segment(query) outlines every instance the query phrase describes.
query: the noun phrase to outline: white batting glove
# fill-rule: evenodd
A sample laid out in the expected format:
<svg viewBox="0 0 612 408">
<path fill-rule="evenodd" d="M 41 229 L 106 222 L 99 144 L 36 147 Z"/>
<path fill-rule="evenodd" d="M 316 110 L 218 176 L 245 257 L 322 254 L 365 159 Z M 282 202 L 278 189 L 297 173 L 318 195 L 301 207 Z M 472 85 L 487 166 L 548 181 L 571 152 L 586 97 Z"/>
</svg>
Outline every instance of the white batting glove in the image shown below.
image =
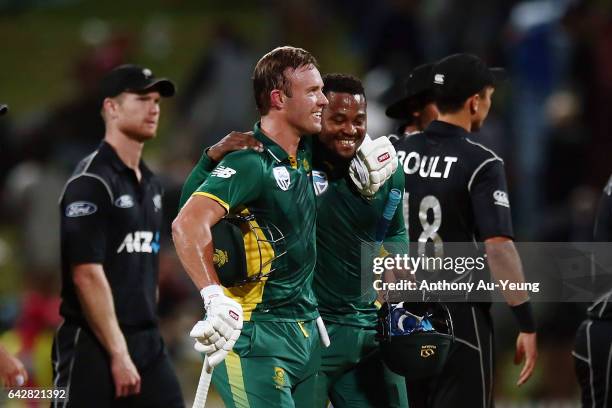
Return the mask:
<svg viewBox="0 0 612 408">
<path fill-rule="evenodd" d="M 243 323 L 243 314 L 242 307 L 234 300 L 224 295 L 222 287 L 218 285 L 210 285 L 201 291 L 205 306 L 206 316 L 204 320 L 198 321 L 191 331 L 189 335 L 197 340 L 194 347 L 197 351 L 207 354 L 208 358 L 208 363 L 211 368 L 221 363 L 232 349 L 240 334 Z"/>
<path fill-rule="evenodd" d="M 352 161 L 349 168 L 349 174 L 351 179 L 360 193 L 364 196 L 369 197 L 373 196 L 388 179 L 393 175 L 397 168 L 397 157 L 395 149 L 387 137 L 383 136 L 373 140 L 367 134 Z"/>
</svg>

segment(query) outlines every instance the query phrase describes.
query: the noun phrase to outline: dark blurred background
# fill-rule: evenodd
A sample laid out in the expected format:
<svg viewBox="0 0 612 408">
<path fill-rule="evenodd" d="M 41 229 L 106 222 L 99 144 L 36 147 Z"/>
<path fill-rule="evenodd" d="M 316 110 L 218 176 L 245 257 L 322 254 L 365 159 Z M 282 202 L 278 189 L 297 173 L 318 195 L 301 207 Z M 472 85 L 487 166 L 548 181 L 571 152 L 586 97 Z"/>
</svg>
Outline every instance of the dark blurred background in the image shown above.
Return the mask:
<svg viewBox="0 0 612 408">
<path fill-rule="evenodd" d="M 375 136 L 392 133 L 398 125 L 384 117 L 385 106 L 402 94 L 401 81 L 414 66 L 457 52 L 474 52 L 492 65 L 507 67 L 511 80 L 496 91 L 492 113 L 477 138 L 506 159 L 517 241 L 590 241 L 597 198 L 612 169 L 612 5 L 610 1 L 530 0 L 349 0 L 324 1 L 271 0 L 219 2 L 199 0 L 134 0 L 118 2 L 75 0 L 0 0 L 0 102 L 10 104 L 10 113 L 0 120 L 0 343 L 17 353 L 32 374 L 31 387 L 51 385 L 50 347 L 53 333 L 58 324 L 59 257 L 57 201 L 64 183 L 77 161 L 98 146 L 104 130 L 94 92 L 101 76 L 116 65 L 130 61 L 150 68 L 159 76 L 166 76 L 178 83 L 178 95 L 162 104 L 162 119 L 157 139 L 146 145 L 145 158 L 165 184 L 167 229 L 161 257 L 160 279 L 162 328 L 176 365 L 187 400 L 193 397 L 201 362 L 186 334 L 201 312 L 201 300 L 179 265 L 169 235 L 169 224 L 175 215 L 181 183 L 203 150 L 230 131 L 250 129 L 257 115 L 249 76 L 259 56 L 276 46 L 288 44 L 305 48 L 318 58 L 322 72 L 348 72 L 363 78 L 368 98 L 369 134 Z M 578 394 L 570 352 L 574 333 L 585 305 L 546 303 L 535 305 L 540 325 L 541 356 L 535 377 L 519 390 L 514 385 L 520 369 L 511 365 L 516 327 L 505 307 L 494 305 L 497 342 L 496 394 L 499 407 L 576 406 Z"/>
</svg>

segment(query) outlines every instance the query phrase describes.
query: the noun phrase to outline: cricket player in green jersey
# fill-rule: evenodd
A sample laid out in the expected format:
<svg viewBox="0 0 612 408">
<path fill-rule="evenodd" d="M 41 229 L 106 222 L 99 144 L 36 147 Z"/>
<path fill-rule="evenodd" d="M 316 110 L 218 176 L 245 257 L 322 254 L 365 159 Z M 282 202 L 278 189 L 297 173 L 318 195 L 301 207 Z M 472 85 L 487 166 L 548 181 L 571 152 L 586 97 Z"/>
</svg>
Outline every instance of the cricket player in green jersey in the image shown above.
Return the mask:
<svg viewBox="0 0 612 408">
<path fill-rule="evenodd" d="M 313 406 L 317 371 L 320 365 L 320 341 L 315 321 L 319 316 L 312 287 L 316 253 L 315 241 L 316 201 L 310 178 L 311 147 L 308 135 L 320 132 L 322 109 L 328 102 L 322 91 L 323 83 L 314 58 L 305 50 L 292 47 L 280 47 L 263 56 L 255 67 L 253 78 L 255 97 L 262 120 L 255 125 L 255 136 L 265 148 L 264 152 L 244 150 L 228 154 L 184 205 L 173 224 L 173 237 L 178 255 L 185 269 L 201 292 L 206 307 L 206 318 L 196 324 L 190 335 L 197 339 L 196 350 L 206 353 L 208 364 L 215 366 L 212 381 L 227 407 L 276 407 Z M 263 229 L 255 229 L 243 237 L 248 263 L 256 263 L 257 273 L 263 259 L 264 271 L 274 269 L 273 273 L 246 285 L 228 288 L 221 287 L 214 265 L 211 228 L 225 216 L 254 214 L 256 222 L 275 225 L 284 233 L 284 255 L 275 253 L 276 248 L 262 239 Z"/>
<path fill-rule="evenodd" d="M 357 183 L 350 175 L 358 149 L 366 136 L 367 115 L 365 94 L 360 81 L 350 75 L 335 74 L 324 76 L 324 92 L 330 103 L 324 108 L 322 131 L 313 141 L 313 184 L 317 197 L 317 255 L 314 288 L 321 314 L 329 331 L 331 346 L 322 350 L 322 361 L 317 381 L 316 407 L 324 407 L 329 399 L 335 407 L 407 407 L 407 400 L 403 378 L 392 373 L 382 363 L 375 338 L 377 317 L 376 294 L 374 288 L 363 291 L 361 265 L 362 245 L 374 242 L 376 224 L 380 218 L 390 190 L 396 188 L 403 192 L 404 176 L 398 171 L 385 183 L 378 183 L 378 191 L 356 188 Z M 247 134 L 233 132 L 216 145 L 207 150 L 190 175 L 183 188 L 181 203 L 185 202 L 209 174 L 214 165 L 211 158 L 217 159 L 230 150 L 248 148 L 258 150 L 267 147 L 258 143 L 257 128 L 254 139 Z M 402 212 L 397 210 L 384 242 L 397 253 L 406 253 L 408 244 Z M 379 147 L 371 150 L 369 156 L 383 159 L 387 153 L 395 161 L 394 151 L 386 151 L 385 138 L 375 140 Z M 384 181 L 393 172 L 387 168 L 389 174 L 375 179 Z"/>
<path fill-rule="evenodd" d="M 371 274 L 361 270 L 362 245 L 374 242 L 376 226 L 382 214 L 390 190 L 394 188 L 403 192 L 404 184 L 402 172 L 398 171 L 372 196 L 367 199 L 356 193 L 348 174 L 349 165 L 366 136 L 366 98 L 361 82 L 356 78 L 342 74 L 324 75 L 324 92 L 330 103 L 323 111 L 323 124 L 321 133 L 314 141 L 313 178 L 317 201 L 317 257 L 314 286 L 320 312 L 329 333 L 331 346 L 323 350 L 318 386 L 319 407 L 324 407 L 328 397 L 335 408 L 350 407 L 407 407 L 405 380 L 389 370 L 383 364 L 376 339 L 377 309 L 377 293 L 371 285 L 366 292 L 361 280 L 371 278 Z M 389 251 L 402 254 L 408 253 L 408 243 L 402 211 L 396 211 L 385 237 L 385 248 Z"/>
</svg>

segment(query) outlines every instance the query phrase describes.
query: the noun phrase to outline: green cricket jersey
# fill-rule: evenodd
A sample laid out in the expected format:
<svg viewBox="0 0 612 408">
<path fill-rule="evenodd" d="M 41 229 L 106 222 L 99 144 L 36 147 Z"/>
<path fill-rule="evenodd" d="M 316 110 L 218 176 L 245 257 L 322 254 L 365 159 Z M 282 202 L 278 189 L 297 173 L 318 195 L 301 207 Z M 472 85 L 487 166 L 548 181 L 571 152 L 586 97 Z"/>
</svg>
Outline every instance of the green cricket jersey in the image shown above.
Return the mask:
<svg viewBox="0 0 612 408">
<path fill-rule="evenodd" d="M 316 255 L 315 235 L 316 221 L 316 203 L 311 178 L 312 143 L 310 137 L 303 138 L 298 148 L 297 157 L 290 156 L 279 146 L 263 134 L 258 123 L 254 127 L 254 136 L 264 145 L 265 151 L 260 153 L 250 149 L 230 153 L 209 173 L 205 167 L 208 163 L 206 159 L 201 160 L 189 177 L 183 189 L 181 206 L 190 194 L 207 196 L 216 201 L 230 213 L 253 214 L 256 220 L 255 229 L 244 236 L 247 259 L 247 272 L 249 276 L 258 273 L 262 264 L 264 274 L 272 270 L 271 274 L 254 283 L 225 289 L 225 293 L 240 303 L 243 308 L 245 320 L 262 321 L 306 321 L 314 319 L 318 316 L 312 285 Z M 284 234 L 285 240 L 277 245 L 260 240 L 272 238 L 265 227 L 273 224 Z M 287 253 L 269 263 L 281 250 Z"/>
<path fill-rule="evenodd" d="M 377 318 L 376 311 L 376 291 L 371 287 L 364 293 L 362 286 L 361 256 L 362 244 L 374 242 L 376 225 L 381 217 L 390 190 L 395 187 L 404 193 L 404 175 L 400 168 L 381 188 L 372 199 L 366 199 L 350 187 L 347 168 L 333 167 L 333 161 L 326 158 L 326 149 L 315 140 L 314 149 L 313 178 L 317 199 L 317 258 L 314 287 L 321 315 L 325 321 L 341 324 L 363 327 L 375 327 Z M 392 243 L 394 253 L 408 253 L 408 243 L 401 204 L 394 216 L 388 230 L 384 243 Z"/>
</svg>

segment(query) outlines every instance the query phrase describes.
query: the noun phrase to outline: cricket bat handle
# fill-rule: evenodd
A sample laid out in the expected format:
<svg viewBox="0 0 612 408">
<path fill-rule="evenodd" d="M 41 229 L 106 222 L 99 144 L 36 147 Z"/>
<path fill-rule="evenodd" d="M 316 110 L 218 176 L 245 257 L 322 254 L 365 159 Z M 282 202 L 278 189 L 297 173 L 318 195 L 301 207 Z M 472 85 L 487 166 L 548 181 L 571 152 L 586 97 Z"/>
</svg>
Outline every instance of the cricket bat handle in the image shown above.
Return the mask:
<svg viewBox="0 0 612 408">
<path fill-rule="evenodd" d="M 212 376 L 212 368 L 208 368 L 208 356 L 205 356 L 204 363 L 203 363 L 196 394 L 193 405 L 193 408 L 204 408 L 206 403 L 207 397 Z"/>
</svg>

